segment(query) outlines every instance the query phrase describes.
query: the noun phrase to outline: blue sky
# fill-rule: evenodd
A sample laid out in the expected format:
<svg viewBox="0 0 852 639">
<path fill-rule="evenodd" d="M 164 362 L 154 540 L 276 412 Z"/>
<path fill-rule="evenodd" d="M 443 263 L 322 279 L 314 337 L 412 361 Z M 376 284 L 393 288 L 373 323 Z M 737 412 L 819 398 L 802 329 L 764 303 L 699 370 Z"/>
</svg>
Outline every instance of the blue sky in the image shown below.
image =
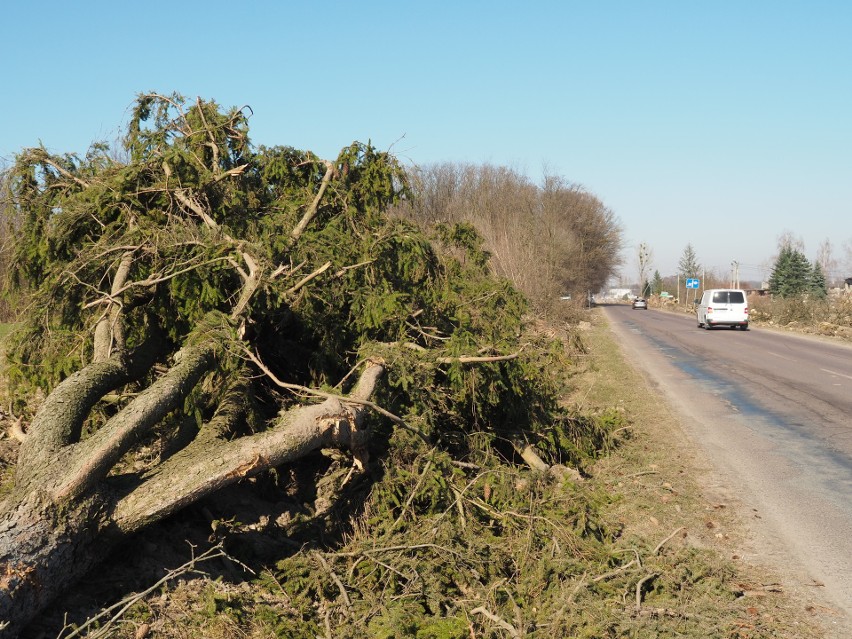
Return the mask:
<svg viewBox="0 0 852 639">
<path fill-rule="evenodd" d="M 0 163 L 25 147 L 43 143 L 50 151 L 83 153 L 92 141 L 117 139 L 136 94 L 150 90 L 215 100 L 225 107 L 251 105 L 251 135 L 255 144 L 295 146 L 331 158 L 355 139 L 395 152 L 405 163 L 466 162 L 507 165 L 538 181 L 547 172 L 584 186 L 612 209 L 624 228 L 626 279 L 637 278 L 636 247 L 644 241 L 653 251 L 652 268 L 672 275 L 687 243 L 706 267 L 725 275 L 739 261 L 741 280 L 766 276 L 784 232 L 802 240 L 807 258 L 815 260 L 820 243 L 830 240 L 839 275 L 852 276 L 852 3 L 839 1 L 565 1 L 295 2 L 53 2 L 5 5 L 0 24 L 4 82 L 0 97 Z"/>
</svg>

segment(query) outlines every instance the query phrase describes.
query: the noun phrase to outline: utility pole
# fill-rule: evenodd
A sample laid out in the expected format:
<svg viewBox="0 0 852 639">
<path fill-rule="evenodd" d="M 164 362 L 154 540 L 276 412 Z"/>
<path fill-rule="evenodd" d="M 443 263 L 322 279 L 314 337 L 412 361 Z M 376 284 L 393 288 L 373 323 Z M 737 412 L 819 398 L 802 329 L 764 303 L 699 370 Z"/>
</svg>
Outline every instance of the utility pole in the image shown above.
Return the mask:
<svg viewBox="0 0 852 639">
<path fill-rule="evenodd" d="M 732 263 L 731 282 L 731 288 L 740 288 L 739 275 L 739 265 L 735 259 Z"/>
</svg>

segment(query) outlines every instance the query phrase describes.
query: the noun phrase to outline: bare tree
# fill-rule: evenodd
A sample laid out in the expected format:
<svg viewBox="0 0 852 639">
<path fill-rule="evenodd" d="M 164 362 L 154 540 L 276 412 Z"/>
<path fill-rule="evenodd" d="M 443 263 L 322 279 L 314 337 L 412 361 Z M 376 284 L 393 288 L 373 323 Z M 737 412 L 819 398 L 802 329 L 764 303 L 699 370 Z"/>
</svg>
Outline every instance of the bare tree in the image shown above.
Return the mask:
<svg viewBox="0 0 852 639">
<path fill-rule="evenodd" d="M 640 294 L 644 294 L 644 290 L 648 280 L 648 273 L 652 263 L 653 257 L 652 249 L 644 242 L 639 244 L 637 251 L 637 256 L 639 279 Z"/>
<path fill-rule="evenodd" d="M 541 185 L 535 185 L 525 176 L 505 167 L 440 164 L 420 169 L 413 181 L 416 197 L 399 209 L 402 213 L 428 226 L 438 223 L 463 222 L 472 224 L 480 233 L 491 256 L 490 262 L 495 274 L 507 278 L 542 309 L 563 294 L 600 290 L 620 264 L 621 228 L 613 213 L 591 194 L 557 176 L 546 176 Z"/>
<path fill-rule="evenodd" d="M 842 267 L 845 270 L 842 276 L 844 280 L 848 277 L 852 277 L 852 239 L 845 241 L 843 245 L 844 255 Z"/>
<path fill-rule="evenodd" d="M 838 260 L 834 258 L 833 251 L 833 247 L 830 238 L 826 238 L 820 244 L 818 248 L 815 263 L 819 265 L 826 277 L 828 286 L 838 286 L 837 280 L 839 279 L 837 274 L 838 266 Z"/>
<path fill-rule="evenodd" d="M 777 245 L 779 252 L 786 248 L 798 251 L 804 253 L 805 249 L 805 244 L 801 236 L 796 236 L 792 231 L 786 230 L 780 234 L 777 239 Z"/>
</svg>

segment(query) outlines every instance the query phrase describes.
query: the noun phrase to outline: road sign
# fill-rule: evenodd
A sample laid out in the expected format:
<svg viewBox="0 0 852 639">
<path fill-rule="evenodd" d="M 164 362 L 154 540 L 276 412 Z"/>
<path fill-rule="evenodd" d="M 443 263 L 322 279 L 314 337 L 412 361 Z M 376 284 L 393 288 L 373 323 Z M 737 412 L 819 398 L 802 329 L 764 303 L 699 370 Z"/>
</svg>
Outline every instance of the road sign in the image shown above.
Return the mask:
<svg viewBox="0 0 852 639">
<path fill-rule="evenodd" d="M 700 280 L 697 278 L 687 278 L 686 283 L 686 288 L 698 289 L 699 287 Z"/>
</svg>

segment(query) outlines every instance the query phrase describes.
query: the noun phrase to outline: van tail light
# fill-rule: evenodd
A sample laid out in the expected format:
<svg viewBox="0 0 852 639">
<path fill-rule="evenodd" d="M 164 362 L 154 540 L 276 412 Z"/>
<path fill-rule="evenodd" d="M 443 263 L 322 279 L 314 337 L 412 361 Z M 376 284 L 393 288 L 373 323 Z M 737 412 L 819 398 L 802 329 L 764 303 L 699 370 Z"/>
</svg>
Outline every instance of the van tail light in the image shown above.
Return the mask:
<svg viewBox="0 0 852 639">
<path fill-rule="evenodd" d="M 744 312 L 747 316 L 748 315 L 749 311 L 748 307 L 745 307 Z"/>
</svg>

